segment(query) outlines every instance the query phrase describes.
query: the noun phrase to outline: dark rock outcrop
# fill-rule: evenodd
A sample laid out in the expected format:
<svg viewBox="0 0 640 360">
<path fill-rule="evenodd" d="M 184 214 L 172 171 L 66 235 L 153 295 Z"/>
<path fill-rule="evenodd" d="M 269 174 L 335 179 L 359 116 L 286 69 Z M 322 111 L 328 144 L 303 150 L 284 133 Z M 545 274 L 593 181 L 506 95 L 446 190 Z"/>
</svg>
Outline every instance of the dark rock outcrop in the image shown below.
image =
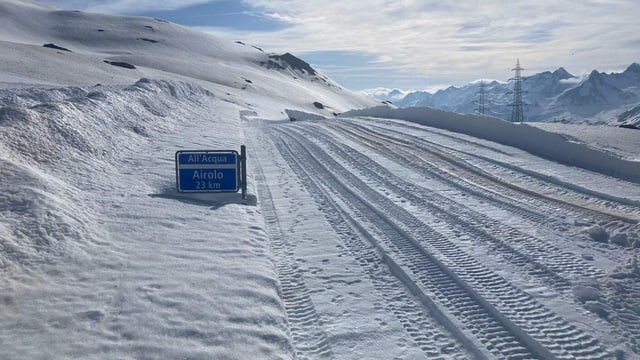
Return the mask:
<svg viewBox="0 0 640 360">
<path fill-rule="evenodd" d="M 44 44 L 43 47 L 50 48 L 54 49 L 59 50 L 70 52 L 72 52 L 72 51 L 66 48 L 58 46 L 52 43 L 46 43 L 48 44 Z"/>
<path fill-rule="evenodd" d="M 104 62 L 113 66 L 123 67 L 124 68 L 131 69 L 135 69 L 137 68 L 133 65 L 125 62 L 112 61 L 104 60 Z"/>
</svg>

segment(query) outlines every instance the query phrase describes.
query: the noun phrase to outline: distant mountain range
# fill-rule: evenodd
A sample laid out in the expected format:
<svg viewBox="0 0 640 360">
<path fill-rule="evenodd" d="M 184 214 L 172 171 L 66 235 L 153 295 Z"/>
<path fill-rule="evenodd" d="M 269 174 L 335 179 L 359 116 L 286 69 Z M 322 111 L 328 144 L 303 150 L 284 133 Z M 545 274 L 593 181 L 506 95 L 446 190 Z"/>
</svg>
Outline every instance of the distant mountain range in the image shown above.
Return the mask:
<svg viewBox="0 0 640 360">
<path fill-rule="evenodd" d="M 640 124 L 640 65 L 634 62 L 622 73 L 605 73 L 594 70 L 588 76 L 581 78 L 574 76 L 562 67 L 552 72 L 547 71 L 523 78 L 522 83 L 525 121 L 588 123 L 619 125 L 629 125 Z M 451 87 L 431 93 L 423 91 L 407 92 L 396 89 L 375 89 L 363 92 L 381 101 L 388 101 L 399 107 L 426 106 L 431 108 L 462 113 L 477 113 L 479 94 L 482 85 L 485 95 L 485 114 L 507 120 L 511 119 L 513 96 L 513 84 L 509 82 L 493 81 L 476 81 L 460 87 Z"/>
</svg>

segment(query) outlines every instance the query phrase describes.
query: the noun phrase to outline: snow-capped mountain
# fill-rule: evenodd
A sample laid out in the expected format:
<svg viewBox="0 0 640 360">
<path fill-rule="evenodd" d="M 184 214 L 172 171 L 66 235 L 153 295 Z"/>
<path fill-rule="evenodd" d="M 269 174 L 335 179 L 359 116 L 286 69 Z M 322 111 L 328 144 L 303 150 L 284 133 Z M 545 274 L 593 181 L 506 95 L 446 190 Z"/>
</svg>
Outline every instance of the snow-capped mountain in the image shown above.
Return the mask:
<svg viewBox="0 0 640 360">
<path fill-rule="evenodd" d="M 640 64 L 634 63 L 623 72 L 606 74 L 595 70 L 582 80 L 561 67 L 552 72 L 548 71 L 525 77 L 522 84 L 525 120 L 550 122 L 557 121 L 618 124 L 617 116 L 640 102 Z M 477 113 L 481 82 L 477 81 L 460 87 L 450 87 L 431 94 L 423 91 L 411 92 L 401 99 L 392 102 L 399 107 L 426 106 L 442 110 L 463 113 Z M 512 92 L 513 86 L 511 82 L 485 81 L 481 83 L 485 93 L 485 114 L 509 120 L 511 116 Z"/>
<path fill-rule="evenodd" d="M 609 79 L 611 84 L 621 89 L 632 92 L 639 96 L 640 92 L 640 64 L 636 63 L 632 63 L 623 73 L 616 73 L 610 74 Z"/>
<path fill-rule="evenodd" d="M 401 100 L 410 93 L 413 93 L 410 91 L 404 91 L 396 88 L 392 89 L 379 87 L 380 88 L 366 89 L 358 92 L 365 95 L 379 100 L 393 103 Z"/>
<path fill-rule="evenodd" d="M 595 115 L 600 112 L 617 108 L 632 103 L 639 98 L 634 94 L 621 89 L 614 85 L 613 77 L 594 70 L 590 74 L 582 83 L 577 86 L 566 91 L 557 98 L 558 102 L 571 112 L 586 117 Z M 628 79 L 622 79 L 623 81 Z"/>
</svg>

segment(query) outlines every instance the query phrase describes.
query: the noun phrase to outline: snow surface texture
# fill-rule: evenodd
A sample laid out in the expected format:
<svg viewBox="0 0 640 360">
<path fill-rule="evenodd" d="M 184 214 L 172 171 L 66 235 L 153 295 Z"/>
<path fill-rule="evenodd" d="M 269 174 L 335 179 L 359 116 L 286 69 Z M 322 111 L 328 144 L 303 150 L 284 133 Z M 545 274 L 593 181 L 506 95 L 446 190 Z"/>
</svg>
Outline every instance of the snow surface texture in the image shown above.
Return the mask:
<svg viewBox="0 0 640 360">
<path fill-rule="evenodd" d="M 0 334 L 0 359 L 538 359 L 640 358 L 639 185 L 616 176 L 585 170 L 577 160 L 566 166 L 552 160 L 565 160 L 565 138 L 530 127 L 427 110 L 406 113 L 375 109 L 360 114 L 405 117 L 431 126 L 383 118 L 334 117 L 333 113 L 374 104 L 345 90 L 290 55 L 268 55 L 250 46 L 222 40 L 158 20 L 58 11 L 26 1 L 0 1 Z M 248 144 L 248 194 L 181 194 L 176 191 L 174 155 L 178 149 L 238 149 L 240 144 Z M 604 131 L 599 135 L 572 136 L 585 144 L 569 148 L 576 160 L 591 156 L 597 166 L 614 161 L 621 151 L 608 151 L 606 160 L 597 160 L 587 145 L 612 149 L 617 134 Z M 542 158 L 524 150 L 532 136 L 550 147 Z M 619 148 L 633 153 L 633 142 Z M 624 177 L 635 177 L 635 164 Z M 104 60 L 136 67 L 112 66 Z"/>
<path fill-rule="evenodd" d="M 546 131 L 561 134 L 569 141 L 586 145 L 612 154 L 613 156 L 636 162 L 640 161 L 640 155 L 637 150 L 640 149 L 640 137 L 637 132 L 622 128 L 613 128 L 609 126 L 593 125 L 568 124 L 546 123 L 528 123 L 528 125 L 538 127 Z M 612 143 L 611 139 L 615 139 Z"/>
</svg>

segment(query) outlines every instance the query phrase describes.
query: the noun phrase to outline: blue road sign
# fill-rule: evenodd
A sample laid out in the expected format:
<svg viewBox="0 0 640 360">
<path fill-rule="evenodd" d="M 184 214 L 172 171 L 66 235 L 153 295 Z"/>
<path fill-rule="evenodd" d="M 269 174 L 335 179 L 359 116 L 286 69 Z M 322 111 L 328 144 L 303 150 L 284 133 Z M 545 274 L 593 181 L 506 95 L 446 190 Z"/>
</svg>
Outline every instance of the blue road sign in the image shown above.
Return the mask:
<svg viewBox="0 0 640 360">
<path fill-rule="evenodd" d="M 193 151 L 179 151 L 175 153 L 176 161 L 176 166 L 177 188 L 179 192 L 237 192 L 239 189 L 239 174 L 240 166 L 238 153 L 233 150 L 195 150 Z"/>
</svg>

